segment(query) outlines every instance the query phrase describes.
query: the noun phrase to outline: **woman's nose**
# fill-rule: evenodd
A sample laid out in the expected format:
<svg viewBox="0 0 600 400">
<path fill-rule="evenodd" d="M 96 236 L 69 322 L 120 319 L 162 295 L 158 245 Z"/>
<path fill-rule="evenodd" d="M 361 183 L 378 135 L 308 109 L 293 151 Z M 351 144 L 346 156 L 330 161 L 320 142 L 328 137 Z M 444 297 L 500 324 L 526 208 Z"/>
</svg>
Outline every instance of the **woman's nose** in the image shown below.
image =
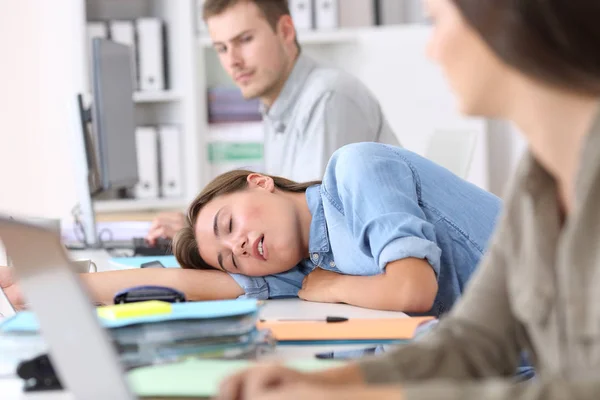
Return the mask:
<svg viewBox="0 0 600 400">
<path fill-rule="evenodd" d="M 233 250 L 234 254 L 240 256 L 240 255 L 244 255 L 249 252 L 248 247 L 247 239 L 242 237 L 241 237 L 234 239 L 233 248 Z"/>
</svg>

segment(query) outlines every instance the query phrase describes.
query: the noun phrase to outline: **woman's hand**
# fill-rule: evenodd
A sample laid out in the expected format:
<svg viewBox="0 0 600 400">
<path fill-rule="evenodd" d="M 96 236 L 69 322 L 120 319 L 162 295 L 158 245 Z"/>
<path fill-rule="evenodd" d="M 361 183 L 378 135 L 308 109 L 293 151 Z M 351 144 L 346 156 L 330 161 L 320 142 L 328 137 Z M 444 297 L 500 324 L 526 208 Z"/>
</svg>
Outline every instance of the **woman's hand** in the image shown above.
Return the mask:
<svg viewBox="0 0 600 400">
<path fill-rule="evenodd" d="M 271 390 L 275 390 L 282 386 L 287 386 L 296 383 L 310 383 L 314 381 L 309 374 L 304 374 L 277 364 L 264 365 L 251 368 L 233 375 L 228 378 L 221 383 L 218 400 L 237 400 L 253 398 L 262 395 Z"/>
<path fill-rule="evenodd" d="M 5 266 L 0 266 L 0 286 L 4 292 L 15 309 L 20 310 L 25 308 L 25 302 L 19 287 L 16 283 L 14 275 L 12 268 Z"/>
<path fill-rule="evenodd" d="M 274 400 L 278 399 L 295 400 L 356 400 L 361 399 L 368 400 L 372 399 L 383 400 L 392 399 L 396 400 L 401 399 L 401 393 L 398 387 L 369 387 L 363 384 L 356 384 L 356 372 L 352 369 L 347 369 L 345 374 L 340 371 L 334 375 L 312 373 L 302 373 L 275 364 L 255 367 L 234 375 L 224 381 L 221 385 L 218 400 Z"/>
<path fill-rule="evenodd" d="M 337 303 L 341 301 L 335 289 L 337 282 L 344 277 L 343 275 L 330 271 L 319 268 L 316 268 L 304 278 L 301 289 L 298 293 L 299 298 L 309 301 L 329 303 Z"/>
<path fill-rule="evenodd" d="M 282 386 L 277 389 L 265 391 L 264 393 L 241 398 L 244 400 L 277 400 L 281 399 L 290 400 L 369 400 L 375 399 L 380 400 L 403 400 L 401 389 L 397 387 L 344 386 L 346 387 L 311 384 L 297 384 L 293 383 L 288 385 Z"/>
</svg>

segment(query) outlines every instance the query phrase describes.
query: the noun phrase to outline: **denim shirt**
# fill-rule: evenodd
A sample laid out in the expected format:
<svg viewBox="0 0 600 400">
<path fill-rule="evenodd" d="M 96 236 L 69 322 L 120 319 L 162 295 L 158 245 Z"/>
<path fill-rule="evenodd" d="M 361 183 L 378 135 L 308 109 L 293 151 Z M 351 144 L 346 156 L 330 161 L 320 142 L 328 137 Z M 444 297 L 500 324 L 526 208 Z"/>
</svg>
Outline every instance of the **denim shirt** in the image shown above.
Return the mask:
<svg viewBox="0 0 600 400">
<path fill-rule="evenodd" d="M 286 273 L 262 277 L 246 277 L 232 275 L 245 291 L 244 297 L 268 298 L 297 295 L 305 275 L 317 267 L 344 274 L 366 276 L 381 274 L 390 262 L 411 257 L 427 260 L 435 272 L 438 282 L 438 293 L 433 307 L 428 314 L 439 315 L 449 310 L 460 295 L 486 248 L 501 208 L 501 202 L 497 197 L 461 179 L 442 167 L 416 154 L 401 148 L 375 143 L 357 143 L 343 147 L 334 153 L 326 169 L 322 184 L 311 186 L 305 194 L 312 217 L 309 241 L 309 254 L 306 260 Z"/>
</svg>

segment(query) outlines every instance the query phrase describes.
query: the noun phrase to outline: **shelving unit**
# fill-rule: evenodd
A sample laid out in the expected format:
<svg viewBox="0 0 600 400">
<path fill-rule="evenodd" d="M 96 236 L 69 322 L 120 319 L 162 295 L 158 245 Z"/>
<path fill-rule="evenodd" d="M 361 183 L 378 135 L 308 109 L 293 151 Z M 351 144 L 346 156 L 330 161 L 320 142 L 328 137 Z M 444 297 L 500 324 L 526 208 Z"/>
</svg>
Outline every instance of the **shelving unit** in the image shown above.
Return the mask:
<svg viewBox="0 0 600 400">
<path fill-rule="evenodd" d="M 202 108 L 201 99 L 203 90 L 198 87 L 197 80 L 198 71 L 197 56 L 198 50 L 195 25 L 196 0 L 81 0 L 85 5 L 86 21 L 133 20 L 143 17 L 155 17 L 164 20 L 166 28 L 166 53 L 170 86 L 165 91 L 136 91 L 133 96 L 136 107 L 136 125 L 158 125 L 165 124 L 176 125 L 181 131 L 182 161 L 184 185 L 184 193 L 181 198 L 129 199 L 94 200 L 94 210 L 99 213 L 138 212 L 172 209 L 184 209 L 197 194 L 205 180 L 201 177 L 204 149 L 198 123 L 199 117 L 197 110 Z"/>
<path fill-rule="evenodd" d="M 138 91 L 134 93 L 133 98 L 136 103 L 156 103 L 167 102 L 180 101 L 183 97 L 180 93 L 170 90 L 165 91 L 153 92 L 144 92 Z"/>
<path fill-rule="evenodd" d="M 337 30 L 317 31 L 302 31 L 298 32 L 298 40 L 303 45 L 331 45 L 339 43 L 351 43 L 357 40 L 357 35 L 358 29 L 341 29 Z M 200 46 L 209 48 L 212 47 L 212 43 L 209 37 L 205 35 L 201 35 L 198 40 Z"/>
<path fill-rule="evenodd" d="M 158 199 L 154 200 L 150 199 L 128 199 L 106 200 L 94 203 L 94 210 L 99 213 L 113 213 L 124 212 L 147 211 L 153 211 L 170 210 L 183 209 L 189 204 L 181 199 L 168 199 Z"/>
</svg>

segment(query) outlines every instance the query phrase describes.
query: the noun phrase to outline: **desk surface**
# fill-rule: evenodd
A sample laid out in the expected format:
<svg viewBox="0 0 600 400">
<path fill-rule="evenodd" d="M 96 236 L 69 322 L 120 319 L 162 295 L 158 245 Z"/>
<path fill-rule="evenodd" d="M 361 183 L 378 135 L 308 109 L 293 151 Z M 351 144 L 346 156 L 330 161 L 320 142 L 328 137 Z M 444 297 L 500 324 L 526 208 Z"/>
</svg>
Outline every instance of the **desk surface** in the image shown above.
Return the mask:
<svg viewBox="0 0 600 400">
<path fill-rule="evenodd" d="M 292 318 L 322 318 L 328 315 L 344 316 L 350 318 L 396 318 L 405 316 L 405 314 L 397 312 L 370 310 L 347 305 L 309 302 L 296 299 L 286 299 L 284 300 L 272 300 L 266 301 L 260 312 L 260 318 L 269 319 Z M 0 392 L 3 400 L 22 399 L 33 400 L 37 399 L 44 400 L 70 400 L 74 398 L 67 392 L 54 392 L 27 394 L 21 392 L 22 383 L 18 378 L 0 377 Z M 312 357 L 317 353 L 334 350 L 347 350 L 368 347 L 364 345 L 344 345 L 338 346 L 326 345 L 324 346 L 279 346 L 274 354 L 269 355 L 269 359 L 283 359 Z M 73 259 L 92 259 L 100 272 L 112 269 L 109 262 L 110 256 L 101 250 L 93 251 L 78 251 L 72 253 Z"/>
</svg>

